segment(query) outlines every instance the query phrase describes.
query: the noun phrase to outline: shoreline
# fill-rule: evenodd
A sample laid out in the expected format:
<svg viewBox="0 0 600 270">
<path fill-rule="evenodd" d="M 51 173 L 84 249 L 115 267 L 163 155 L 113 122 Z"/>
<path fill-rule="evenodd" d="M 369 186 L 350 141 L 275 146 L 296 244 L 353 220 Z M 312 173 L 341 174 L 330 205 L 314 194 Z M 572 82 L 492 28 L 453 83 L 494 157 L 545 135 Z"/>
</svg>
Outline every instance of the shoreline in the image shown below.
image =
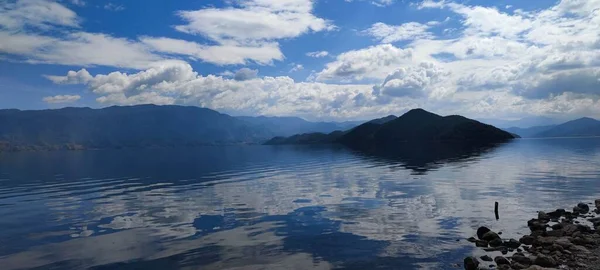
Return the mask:
<svg viewBox="0 0 600 270">
<path fill-rule="evenodd" d="M 463 262 L 465 270 L 492 269 L 510 270 L 525 269 L 532 270 L 553 269 L 600 270 L 600 198 L 593 203 L 580 203 L 570 211 L 561 208 L 551 212 L 539 211 L 537 217 L 527 221 L 529 232 L 519 239 L 509 238 L 511 239 L 502 238 L 499 233 L 494 232 L 486 227 L 480 227 L 477 231 L 476 236 L 466 240 L 487 252 L 495 252 L 499 251 L 504 255 L 493 258 L 487 255 L 478 257 L 470 256 L 465 258 Z"/>
</svg>

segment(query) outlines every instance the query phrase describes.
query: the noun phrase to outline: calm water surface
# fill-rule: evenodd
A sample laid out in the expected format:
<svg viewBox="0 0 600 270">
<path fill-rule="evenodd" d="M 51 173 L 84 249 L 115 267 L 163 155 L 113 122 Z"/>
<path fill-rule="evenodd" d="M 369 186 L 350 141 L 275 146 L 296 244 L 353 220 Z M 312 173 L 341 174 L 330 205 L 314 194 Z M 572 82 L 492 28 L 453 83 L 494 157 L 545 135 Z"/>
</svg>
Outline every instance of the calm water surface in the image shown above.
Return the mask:
<svg viewBox="0 0 600 270">
<path fill-rule="evenodd" d="M 433 147 L 379 156 L 361 154 L 338 147 L 255 146 L 209 147 L 186 149 L 115 150 L 70 152 L 0 153 L 0 265 L 2 269 L 326 269 L 338 268 L 361 269 L 454 269 L 464 256 L 481 252 L 465 241 L 481 224 L 503 232 L 503 236 L 517 238 L 527 230 L 525 222 L 540 210 L 550 210 L 600 198 L 600 139 L 556 139 L 552 140 L 519 140 L 492 148 L 437 150 Z M 493 202 L 500 201 L 500 220 L 494 219 Z"/>
</svg>

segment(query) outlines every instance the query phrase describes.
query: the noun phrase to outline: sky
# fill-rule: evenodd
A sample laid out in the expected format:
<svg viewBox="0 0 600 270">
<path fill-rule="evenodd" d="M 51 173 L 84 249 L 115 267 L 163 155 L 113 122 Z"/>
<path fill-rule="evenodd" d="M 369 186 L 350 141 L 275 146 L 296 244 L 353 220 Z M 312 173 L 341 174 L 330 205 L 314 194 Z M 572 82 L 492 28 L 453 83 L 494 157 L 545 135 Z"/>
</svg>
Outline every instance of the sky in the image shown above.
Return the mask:
<svg viewBox="0 0 600 270">
<path fill-rule="evenodd" d="M 444 115 L 457 114 L 475 118 L 515 119 L 533 116 L 544 116 L 564 119 L 585 116 L 600 118 L 600 0 L 480 0 L 462 1 L 440 0 L 200 0 L 193 1 L 102 0 L 0 0 L 0 108 L 37 109 L 57 108 L 69 106 L 98 108 L 116 105 L 155 104 L 173 104 L 205 107 L 234 115 L 297 116 L 310 120 L 362 120 L 400 113 L 419 107 Z"/>
</svg>

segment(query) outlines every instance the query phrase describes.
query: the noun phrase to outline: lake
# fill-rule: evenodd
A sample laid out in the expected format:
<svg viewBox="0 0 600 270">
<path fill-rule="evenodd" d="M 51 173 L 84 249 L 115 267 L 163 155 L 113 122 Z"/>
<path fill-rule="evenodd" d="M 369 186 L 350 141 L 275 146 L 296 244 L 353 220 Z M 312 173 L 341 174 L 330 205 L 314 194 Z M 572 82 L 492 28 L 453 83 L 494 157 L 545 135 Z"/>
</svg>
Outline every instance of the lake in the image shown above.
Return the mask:
<svg viewBox="0 0 600 270">
<path fill-rule="evenodd" d="M 0 153 L 0 264 L 2 269 L 331 269 L 456 269 L 466 255 L 484 255 L 465 239 L 474 235 L 477 228 L 484 225 L 503 233 L 503 237 L 517 239 L 528 230 L 525 221 L 537 215 L 536 211 L 571 207 L 580 201 L 591 202 L 600 197 L 600 139 L 574 139 L 518 140 L 505 144 L 478 148 L 440 149 L 433 147 L 419 148 L 382 155 L 365 154 L 334 146 L 231 146 L 182 149 L 107 150 L 89 151 Z M 493 210 L 495 200 L 500 203 L 500 219 L 496 220 Z"/>
</svg>

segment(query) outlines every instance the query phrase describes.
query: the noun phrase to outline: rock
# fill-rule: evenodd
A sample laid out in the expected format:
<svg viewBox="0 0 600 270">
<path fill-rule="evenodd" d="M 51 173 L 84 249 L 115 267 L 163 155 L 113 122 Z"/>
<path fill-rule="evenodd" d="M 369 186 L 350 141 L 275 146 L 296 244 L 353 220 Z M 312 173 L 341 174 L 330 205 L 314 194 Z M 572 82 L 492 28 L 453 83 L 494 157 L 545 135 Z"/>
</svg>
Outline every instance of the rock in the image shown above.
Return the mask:
<svg viewBox="0 0 600 270">
<path fill-rule="evenodd" d="M 527 235 L 525 235 L 519 239 L 519 242 L 525 245 L 532 245 L 534 243 L 535 239 L 535 237 Z"/>
<path fill-rule="evenodd" d="M 515 239 L 510 239 L 510 240 L 503 243 L 503 245 L 509 248 L 515 249 L 520 247 L 521 243 Z"/>
<path fill-rule="evenodd" d="M 535 242 L 534 243 L 535 246 L 537 243 L 538 247 L 539 245 L 548 246 L 553 245 L 551 244 L 555 243 L 553 242 L 559 238 L 555 237 L 547 236 L 549 237 L 544 237 L 538 236 L 540 237 L 537 237 Z"/>
<path fill-rule="evenodd" d="M 482 256 L 479 258 L 484 261 L 489 261 L 487 262 L 492 261 L 494 260 L 490 257 L 491 256 L 486 255 Z"/>
<path fill-rule="evenodd" d="M 511 268 L 513 269 L 517 269 L 518 270 L 527 268 L 527 266 L 521 264 L 516 262 L 514 262 L 511 264 Z"/>
<path fill-rule="evenodd" d="M 498 268 L 498 270 L 510 270 L 512 269 L 510 265 L 499 265 Z"/>
<path fill-rule="evenodd" d="M 498 256 L 494 258 L 494 262 L 495 261 L 497 265 L 510 265 L 510 261 L 509 260 L 502 256 Z"/>
<path fill-rule="evenodd" d="M 547 226 L 545 223 L 537 219 L 533 219 L 529 221 L 528 222 L 528 227 L 529 227 L 531 231 L 545 231 Z"/>
<path fill-rule="evenodd" d="M 472 243 L 476 243 L 477 239 L 473 237 L 471 237 L 467 239 L 467 241 Z"/>
<path fill-rule="evenodd" d="M 569 236 L 574 235 L 572 234 L 578 231 L 578 229 L 577 225 L 565 223 L 564 225 L 563 223 L 563 229 L 564 235 Z"/>
<path fill-rule="evenodd" d="M 583 213 L 584 210 L 580 208 L 577 206 L 576 205 L 573 209 L 573 214 L 576 215 L 580 215 L 578 214 Z"/>
<path fill-rule="evenodd" d="M 589 211 L 590 210 L 588 205 L 582 202 L 580 202 L 577 206 L 577 207 L 582 210 L 581 211 L 580 213 L 588 213 Z"/>
<path fill-rule="evenodd" d="M 554 241 L 554 244 L 559 245 L 565 249 L 568 249 L 574 245 L 569 241 L 570 240 L 566 237 L 561 237 Z"/>
<path fill-rule="evenodd" d="M 549 220 L 550 218 L 545 212 L 541 211 L 539 211 L 538 214 L 538 219 L 541 220 Z"/>
<path fill-rule="evenodd" d="M 575 254 L 587 254 L 591 253 L 588 249 L 582 246 L 578 245 L 572 245 L 574 246 L 570 247 L 570 251 Z"/>
<path fill-rule="evenodd" d="M 500 236 L 494 232 L 492 231 L 488 231 L 488 232 L 482 235 L 481 239 L 490 242 L 493 240 L 498 239 L 500 239 Z"/>
<path fill-rule="evenodd" d="M 589 226 L 585 225 L 582 225 L 580 224 L 575 226 L 577 226 L 577 231 L 580 232 L 587 233 L 591 233 L 592 231 L 592 230 Z"/>
<path fill-rule="evenodd" d="M 517 248 L 517 252 L 520 253 L 524 251 L 520 248 Z"/>
<path fill-rule="evenodd" d="M 484 239 L 483 238 L 483 237 L 486 233 L 492 231 L 488 228 L 483 226 L 481 227 L 479 227 L 477 231 L 477 237 L 480 239 L 486 240 Z M 487 241 L 489 241 L 488 239 Z"/>
<path fill-rule="evenodd" d="M 550 227 L 554 230 L 559 230 L 563 228 L 563 225 L 559 223 L 553 225 Z"/>
<path fill-rule="evenodd" d="M 561 229 L 557 230 L 547 231 L 546 234 L 548 236 L 556 237 L 560 237 L 563 236 L 564 233 L 563 230 L 559 230 Z"/>
<path fill-rule="evenodd" d="M 476 242 L 475 243 L 477 247 L 488 247 L 488 242 L 484 240 L 476 240 Z"/>
<path fill-rule="evenodd" d="M 564 249 L 563 247 L 555 242 L 552 246 L 551 249 L 557 251 L 561 251 L 561 253 Z"/>
<path fill-rule="evenodd" d="M 536 265 L 538 265 L 544 267 L 553 267 L 557 266 L 557 265 L 556 261 L 552 258 L 548 256 L 542 255 L 541 254 L 537 256 L 533 263 Z"/>
<path fill-rule="evenodd" d="M 548 216 L 552 218 L 556 218 L 555 219 L 559 218 L 564 215 L 565 215 L 566 211 L 563 209 L 558 209 L 555 211 L 547 213 Z"/>
<path fill-rule="evenodd" d="M 478 270 L 479 265 L 479 261 L 474 257 L 466 257 L 463 262 L 464 262 L 464 266 L 465 270 Z"/>
<path fill-rule="evenodd" d="M 529 267 L 524 270 L 549 270 L 549 268 L 545 268 L 540 266 L 534 265 L 533 265 Z"/>
<path fill-rule="evenodd" d="M 513 255 L 512 258 L 513 261 L 528 266 L 532 264 L 534 262 L 529 258 L 524 256 L 518 255 Z"/>
<path fill-rule="evenodd" d="M 489 245 L 492 247 L 498 247 L 503 245 L 503 243 L 501 239 L 500 238 L 496 238 L 489 242 Z"/>
<path fill-rule="evenodd" d="M 598 200 L 595 200 L 595 207 L 598 209 L 600 209 L 600 199 L 596 199 Z"/>
</svg>

